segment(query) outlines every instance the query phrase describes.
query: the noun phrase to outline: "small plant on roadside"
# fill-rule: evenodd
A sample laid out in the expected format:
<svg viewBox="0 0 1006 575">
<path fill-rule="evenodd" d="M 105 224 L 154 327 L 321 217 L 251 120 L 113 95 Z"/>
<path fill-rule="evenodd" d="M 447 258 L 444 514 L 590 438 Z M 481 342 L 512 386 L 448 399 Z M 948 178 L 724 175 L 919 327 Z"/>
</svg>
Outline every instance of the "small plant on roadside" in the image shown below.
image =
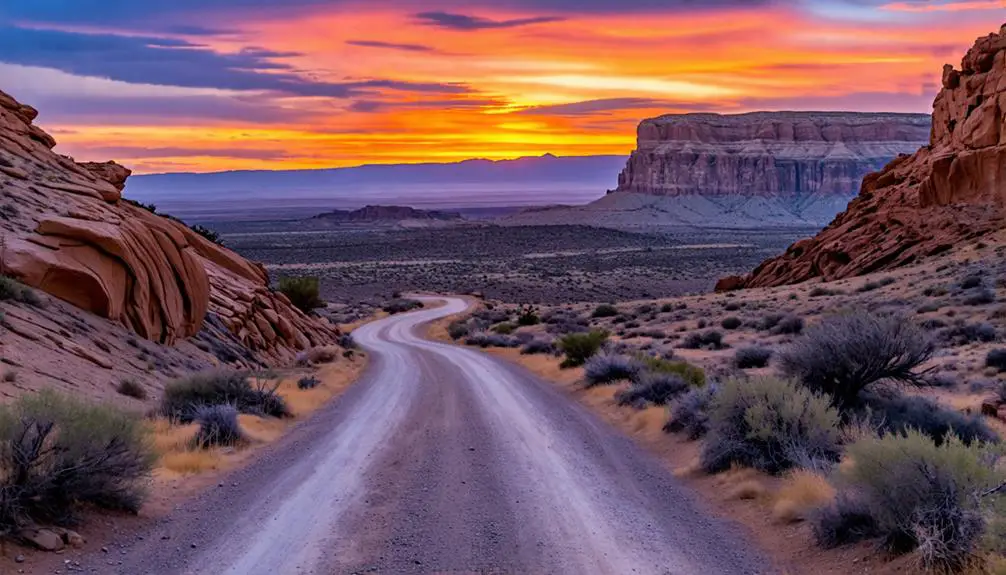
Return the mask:
<svg viewBox="0 0 1006 575">
<path fill-rule="evenodd" d="M 601 353 L 591 356 L 585 363 L 585 375 L 587 387 L 615 383 L 621 381 L 633 381 L 639 375 L 643 367 L 636 359 L 628 356 L 608 354 Z"/>
<path fill-rule="evenodd" d="M 535 338 L 529 341 L 521 348 L 521 355 L 548 354 L 552 354 L 555 350 L 555 346 L 553 342 L 549 340 Z"/>
<path fill-rule="evenodd" d="M 718 390 L 718 385 L 714 383 L 701 387 L 693 387 L 678 398 L 671 406 L 669 419 L 663 428 L 665 432 L 683 432 L 690 440 L 696 440 L 706 435 L 709 430 L 709 408 Z"/>
<path fill-rule="evenodd" d="M 116 387 L 117 393 L 129 397 L 137 399 L 142 401 L 147 399 L 148 394 L 145 388 L 135 380 L 130 378 L 123 378 Z"/>
<path fill-rule="evenodd" d="M 288 298 L 293 305 L 305 313 L 310 313 L 316 309 L 325 307 L 326 303 L 320 298 L 320 280 L 316 277 L 303 276 L 301 277 L 280 277 L 278 284 L 278 290 Z"/>
<path fill-rule="evenodd" d="M 0 530 L 8 532 L 29 524 L 66 524 L 75 520 L 81 506 L 91 505 L 108 509 L 138 511 L 146 495 L 145 486 L 155 460 L 144 424 L 139 417 L 108 406 L 93 405 L 71 397 L 44 390 L 22 396 L 10 404 L 0 406 L 0 492 Z"/>
<path fill-rule="evenodd" d="M 238 418 L 239 411 L 232 405 L 225 404 L 199 407 L 194 416 L 194 422 L 198 424 L 199 428 L 194 441 L 197 446 L 204 449 L 213 446 L 230 446 L 239 444 L 245 441 L 244 433 L 242 432 Z"/>
<path fill-rule="evenodd" d="M 731 379 L 722 384 L 710 407 L 710 431 L 702 451 L 701 466 L 709 473 L 721 472 L 736 464 L 776 474 L 799 466 L 811 465 L 815 462 L 836 462 L 840 453 L 840 419 L 837 411 L 830 407 L 828 398 L 816 394 L 794 382 L 772 377 L 763 377 L 749 380 Z"/>
<path fill-rule="evenodd" d="M 651 373 L 647 372 L 637 377 L 638 381 L 627 389 L 616 394 L 615 398 L 618 404 L 624 406 L 630 405 L 641 407 L 650 404 L 660 406 L 665 405 L 673 398 L 689 390 L 692 386 L 678 375 L 667 373 Z"/>
<path fill-rule="evenodd" d="M 568 368 L 582 366 L 601 349 L 602 345 L 607 341 L 609 336 L 608 332 L 595 330 L 587 333 L 578 333 L 568 334 L 559 339 L 558 348 L 565 354 L 565 358 L 561 365 L 562 368 Z"/>
<path fill-rule="evenodd" d="M 161 405 L 161 413 L 167 417 L 184 423 L 191 422 L 200 408 L 215 405 L 232 405 L 240 412 L 275 417 L 290 417 L 290 412 L 283 398 L 276 393 L 278 383 L 270 386 L 264 382 L 253 385 L 246 373 L 234 371 L 220 370 L 199 373 L 171 382 L 166 386 Z"/>
</svg>

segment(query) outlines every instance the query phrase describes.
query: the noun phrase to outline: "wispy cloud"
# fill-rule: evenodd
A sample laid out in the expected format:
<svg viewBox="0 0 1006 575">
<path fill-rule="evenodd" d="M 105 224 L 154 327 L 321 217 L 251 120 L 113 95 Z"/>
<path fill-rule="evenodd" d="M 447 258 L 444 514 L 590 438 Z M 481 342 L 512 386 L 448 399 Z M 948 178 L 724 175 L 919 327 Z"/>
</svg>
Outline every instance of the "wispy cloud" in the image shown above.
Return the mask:
<svg viewBox="0 0 1006 575">
<path fill-rule="evenodd" d="M 352 46 L 396 50 L 412 52 L 433 52 L 435 49 L 429 46 L 417 44 L 385 42 L 383 41 L 361 40 L 347 40 L 345 43 Z"/>
<path fill-rule="evenodd" d="M 474 31 L 479 30 L 515 28 L 525 26 L 564 21 L 565 17 L 549 16 L 534 17 L 502 20 L 494 20 L 486 18 L 455 13 L 441 12 L 422 12 L 414 16 L 422 24 L 460 31 Z"/>
</svg>

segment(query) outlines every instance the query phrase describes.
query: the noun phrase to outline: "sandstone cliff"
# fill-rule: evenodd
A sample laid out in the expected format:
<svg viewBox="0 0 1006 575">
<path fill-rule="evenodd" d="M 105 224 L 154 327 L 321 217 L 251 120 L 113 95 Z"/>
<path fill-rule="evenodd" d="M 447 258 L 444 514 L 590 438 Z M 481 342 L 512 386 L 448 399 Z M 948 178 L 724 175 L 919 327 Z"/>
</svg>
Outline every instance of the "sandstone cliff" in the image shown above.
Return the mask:
<svg viewBox="0 0 1006 575">
<path fill-rule="evenodd" d="M 32 123 L 38 112 L 0 91 L 0 232 L 3 238 L 0 271 L 94 314 L 120 323 L 145 338 L 167 345 L 195 335 L 206 327 L 222 327 L 251 354 L 247 357 L 263 364 L 290 361 L 299 349 L 330 343 L 338 336 L 338 329 L 327 321 L 302 314 L 281 294 L 270 291 L 265 269 L 206 239 L 178 221 L 159 216 L 124 200 L 121 194 L 130 171 L 114 163 L 79 163 L 51 151 L 56 141 Z"/>
<path fill-rule="evenodd" d="M 722 279 L 717 289 L 783 285 L 820 277 L 830 280 L 901 266 L 951 249 L 958 244 L 1002 228 L 1006 193 L 1006 25 L 997 33 L 979 39 L 963 58 L 960 71 L 947 64 L 943 72 L 943 88 L 935 99 L 930 144 L 910 156 L 898 157 L 880 172 L 866 176 L 858 196 L 818 236 L 795 243 L 782 255 L 764 262 L 748 276 Z"/>
<path fill-rule="evenodd" d="M 851 197 L 856 193 L 864 175 L 881 167 L 899 154 L 912 152 L 927 141 L 930 128 L 930 116 L 919 114 L 876 114 L 833 112 L 758 112 L 738 115 L 700 114 L 668 115 L 643 121 L 638 128 L 637 145 L 619 179 L 617 191 L 663 196 L 740 196 L 787 197 L 796 201 L 818 195 Z"/>
</svg>

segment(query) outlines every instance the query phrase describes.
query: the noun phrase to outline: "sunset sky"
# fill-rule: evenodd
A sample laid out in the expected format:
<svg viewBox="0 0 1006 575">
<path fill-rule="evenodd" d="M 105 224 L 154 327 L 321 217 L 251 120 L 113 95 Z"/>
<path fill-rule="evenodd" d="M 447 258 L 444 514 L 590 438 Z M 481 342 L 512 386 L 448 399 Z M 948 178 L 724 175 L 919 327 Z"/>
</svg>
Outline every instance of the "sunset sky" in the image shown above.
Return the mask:
<svg viewBox="0 0 1006 575">
<path fill-rule="evenodd" d="M 1004 0 L 822 0 L 424 0 L 1 0 L 0 5 L 0 89 L 41 110 L 38 123 L 59 139 L 58 150 L 81 160 L 115 159 L 140 172 L 284 169 L 539 155 L 625 154 L 632 149 L 638 120 L 670 112 L 802 109 L 929 112 L 943 63 L 958 63 L 976 37 L 998 29 L 1006 19 Z"/>
</svg>

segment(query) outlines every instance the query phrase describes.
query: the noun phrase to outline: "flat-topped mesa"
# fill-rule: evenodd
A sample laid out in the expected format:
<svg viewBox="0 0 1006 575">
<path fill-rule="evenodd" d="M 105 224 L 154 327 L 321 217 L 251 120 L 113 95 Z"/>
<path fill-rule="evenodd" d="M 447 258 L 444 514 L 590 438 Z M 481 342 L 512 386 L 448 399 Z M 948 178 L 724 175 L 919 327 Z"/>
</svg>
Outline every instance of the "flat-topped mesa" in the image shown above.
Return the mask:
<svg viewBox="0 0 1006 575">
<path fill-rule="evenodd" d="M 340 335 L 337 327 L 322 319 L 305 316 L 283 296 L 270 290 L 265 269 L 206 239 L 178 221 L 158 215 L 122 199 L 121 194 L 131 171 L 113 162 L 79 164 L 52 151 L 56 141 L 33 123 L 38 112 L 0 91 L 0 185 L 6 205 L 0 223 L 2 272 L 85 310 L 123 324 L 143 337 L 166 344 L 198 334 L 210 317 L 215 330 L 223 327 L 250 353 L 249 358 L 261 363 L 289 362 L 301 348 L 331 343 Z"/>
<path fill-rule="evenodd" d="M 830 280 L 869 273 L 912 263 L 928 256 L 938 254 L 1003 227 L 1006 204 L 1006 24 L 998 33 L 979 38 L 963 59 L 960 71 L 946 65 L 943 72 L 943 88 L 935 98 L 930 143 L 912 155 L 898 158 L 879 172 L 866 176 L 859 195 L 818 236 L 795 243 L 784 254 L 763 263 L 748 276 L 722 279 L 718 289 L 785 285 L 819 277 Z"/>
<path fill-rule="evenodd" d="M 911 153 L 929 139 L 930 117 L 923 114 L 859 113 L 849 112 L 755 112 L 740 115 L 700 114 L 672 114 L 642 121 L 637 130 L 637 146 L 620 176 L 617 191 L 660 196 L 736 196 L 799 197 L 819 195 L 853 197 L 864 175 L 881 167 L 899 154 Z"/>
</svg>

